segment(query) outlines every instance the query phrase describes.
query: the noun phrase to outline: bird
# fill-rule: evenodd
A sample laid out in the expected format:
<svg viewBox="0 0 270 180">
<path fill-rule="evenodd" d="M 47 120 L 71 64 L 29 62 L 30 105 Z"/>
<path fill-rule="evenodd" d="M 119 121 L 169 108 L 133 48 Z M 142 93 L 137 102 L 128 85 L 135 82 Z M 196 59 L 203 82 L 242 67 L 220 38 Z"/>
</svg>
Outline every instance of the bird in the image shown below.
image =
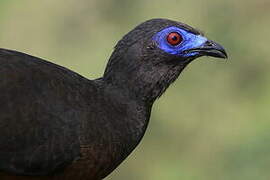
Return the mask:
<svg viewBox="0 0 270 180">
<path fill-rule="evenodd" d="M 181 22 L 160 18 L 154 18 L 141 23 L 125 35 L 116 45 L 109 59 L 102 77 L 90 80 L 69 69 L 45 60 L 17 51 L 0 48 L 0 176 L 0 180 L 102 180 L 107 176 L 132 152 L 142 139 L 147 128 L 151 114 L 152 105 L 179 76 L 182 71 L 187 65 L 198 57 L 205 56 L 227 59 L 227 53 L 221 45 L 207 38 L 201 31 Z"/>
</svg>

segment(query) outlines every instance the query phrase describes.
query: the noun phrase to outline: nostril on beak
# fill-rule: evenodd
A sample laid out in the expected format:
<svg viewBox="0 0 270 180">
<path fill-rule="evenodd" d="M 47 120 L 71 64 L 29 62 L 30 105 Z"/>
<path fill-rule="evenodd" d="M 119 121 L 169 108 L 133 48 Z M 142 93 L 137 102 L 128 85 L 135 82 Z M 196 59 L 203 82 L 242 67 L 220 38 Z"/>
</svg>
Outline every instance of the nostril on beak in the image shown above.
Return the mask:
<svg viewBox="0 0 270 180">
<path fill-rule="evenodd" d="M 208 41 L 204 44 L 210 47 L 214 46 L 212 45 L 214 44 L 210 41 Z"/>
</svg>

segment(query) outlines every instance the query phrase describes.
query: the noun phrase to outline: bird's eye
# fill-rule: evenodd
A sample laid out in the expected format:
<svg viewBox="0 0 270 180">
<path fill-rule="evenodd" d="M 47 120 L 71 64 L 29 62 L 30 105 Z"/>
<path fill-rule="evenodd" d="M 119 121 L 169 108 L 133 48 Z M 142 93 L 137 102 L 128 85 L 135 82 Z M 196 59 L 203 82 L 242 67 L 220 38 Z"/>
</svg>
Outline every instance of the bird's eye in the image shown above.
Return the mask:
<svg viewBox="0 0 270 180">
<path fill-rule="evenodd" d="M 175 46 L 181 43 L 183 39 L 181 35 L 179 33 L 175 32 L 172 32 L 168 34 L 167 39 L 168 43 L 171 45 Z"/>
</svg>

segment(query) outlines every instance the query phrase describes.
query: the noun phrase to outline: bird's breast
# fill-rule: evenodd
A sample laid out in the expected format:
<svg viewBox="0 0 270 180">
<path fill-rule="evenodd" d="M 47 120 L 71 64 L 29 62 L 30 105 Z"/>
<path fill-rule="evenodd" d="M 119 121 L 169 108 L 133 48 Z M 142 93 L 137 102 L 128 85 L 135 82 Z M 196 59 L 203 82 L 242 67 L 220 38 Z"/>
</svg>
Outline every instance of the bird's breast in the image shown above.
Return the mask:
<svg viewBox="0 0 270 180">
<path fill-rule="evenodd" d="M 134 149 L 139 143 L 143 136 L 147 126 L 150 115 L 144 106 L 142 106 L 135 102 L 129 101 L 129 103 L 124 104 L 120 104 L 114 101 L 115 102 L 109 102 L 101 108 L 98 105 L 99 110 L 97 114 L 89 113 L 89 117 L 82 122 L 81 127 L 80 144 L 81 142 L 81 158 L 75 162 L 70 166 L 80 167 L 80 172 L 84 172 L 86 173 L 91 172 L 92 175 L 102 178 L 106 176 L 116 168 Z M 97 122 L 96 119 L 100 119 Z"/>
</svg>

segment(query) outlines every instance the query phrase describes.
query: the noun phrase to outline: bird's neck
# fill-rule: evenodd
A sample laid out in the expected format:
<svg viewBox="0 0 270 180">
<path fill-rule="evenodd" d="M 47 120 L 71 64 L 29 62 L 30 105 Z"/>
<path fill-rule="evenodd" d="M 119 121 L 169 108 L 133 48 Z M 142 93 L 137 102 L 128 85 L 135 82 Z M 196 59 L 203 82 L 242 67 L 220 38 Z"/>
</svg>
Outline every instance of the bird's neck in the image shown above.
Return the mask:
<svg viewBox="0 0 270 180">
<path fill-rule="evenodd" d="M 121 89 L 121 92 L 126 92 L 129 96 L 138 100 L 141 100 L 145 102 L 152 103 L 165 92 L 165 91 L 169 86 L 179 75 L 184 68 L 184 66 L 173 64 L 161 66 L 154 66 L 151 64 L 142 66 L 138 66 L 131 68 L 125 68 L 121 67 L 117 68 L 114 67 L 114 71 L 109 72 L 104 74 L 103 80 L 108 83 L 117 88 Z"/>
</svg>

